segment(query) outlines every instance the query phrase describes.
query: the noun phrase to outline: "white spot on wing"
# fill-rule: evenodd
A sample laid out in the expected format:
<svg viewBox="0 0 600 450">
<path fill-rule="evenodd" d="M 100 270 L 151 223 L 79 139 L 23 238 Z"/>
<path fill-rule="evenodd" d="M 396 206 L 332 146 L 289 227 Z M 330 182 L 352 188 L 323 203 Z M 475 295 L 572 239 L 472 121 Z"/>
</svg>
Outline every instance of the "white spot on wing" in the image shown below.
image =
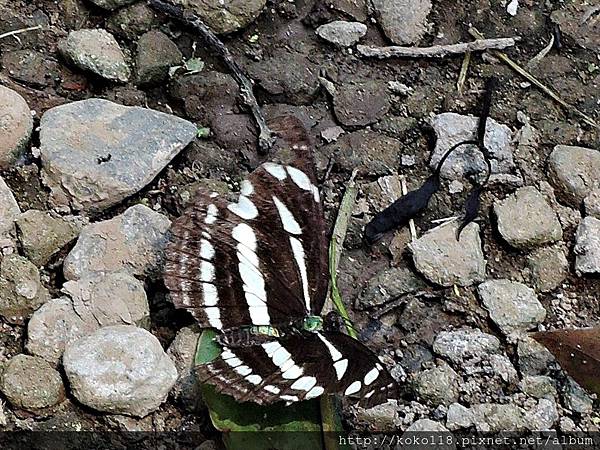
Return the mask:
<svg viewBox="0 0 600 450">
<path fill-rule="evenodd" d="M 246 376 L 251 374 L 253 372 L 252 371 L 247 365 L 244 365 L 236 367 L 233 369 L 240 375 L 245 377 Z"/>
<path fill-rule="evenodd" d="M 215 254 L 215 250 L 211 243 L 206 239 L 201 239 L 200 244 L 200 258 L 208 260 L 212 260 Z"/>
<path fill-rule="evenodd" d="M 216 286 L 211 283 L 202 283 L 203 294 L 203 298 L 204 306 L 216 306 L 218 299 L 218 294 Z"/>
<path fill-rule="evenodd" d="M 249 196 L 253 194 L 254 190 L 254 188 L 252 184 L 249 180 L 243 180 L 241 183 L 241 189 L 240 191 L 241 195 L 245 196 Z"/>
<path fill-rule="evenodd" d="M 342 358 L 342 355 L 331 342 L 324 337 L 321 333 L 316 333 L 320 340 L 325 344 L 329 351 L 333 361 L 336 361 Z"/>
<path fill-rule="evenodd" d="M 336 370 L 336 374 L 338 381 L 340 381 L 344 375 L 347 369 L 348 365 L 348 361 L 347 359 L 343 359 L 334 363 L 334 369 Z"/>
<path fill-rule="evenodd" d="M 377 368 L 373 368 L 372 370 L 367 373 L 364 377 L 364 384 L 368 386 L 369 385 L 375 381 L 379 375 L 379 371 Z"/>
<path fill-rule="evenodd" d="M 361 390 L 361 383 L 360 381 L 356 381 L 354 382 L 348 386 L 344 393 L 344 395 L 351 395 Z"/>
<path fill-rule="evenodd" d="M 210 282 L 214 281 L 215 276 L 215 272 L 214 265 L 210 262 L 202 260 L 200 266 L 200 277 L 201 281 L 206 282 Z"/>
<path fill-rule="evenodd" d="M 245 377 L 245 379 L 251 383 L 255 385 L 257 385 L 261 383 L 263 378 L 258 375 L 254 374 L 251 375 Z"/>
<path fill-rule="evenodd" d="M 302 171 L 296 168 L 291 166 L 287 166 L 287 170 L 293 182 L 301 189 L 307 191 L 311 191 L 312 184 L 308 176 Z"/>
<path fill-rule="evenodd" d="M 299 401 L 299 398 L 296 396 L 286 395 L 282 395 L 279 397 L 283 400 L 290 402 L 295 402 Z"/>
<path fill-rule="evenodd" d="M 216 221 L 218 213 L 218 210 L 215 204 L 209 204 L 207 208 L 207 214 L 204 220 L 205 224 L 212 224 Z"/>
<path fill-rule="evenodd" d="M 315 386 L 306 394 L 305 399 L 309 399 L 321 396 L 323 394 L 324 390 L 324 388 L 319 386 Z"/>
<path fill-rule="evenodd" d="M 271 357 L 275 351 L 277 351 L 281 346 L 278 342 L 274 341 L 270 342 L 261 344 L 261 345 L 269 357 Z"/>
<path fill-rule="evenodd" d="M 284 167 L 278 164 L 272 163 L 264 163 L 263 168 L 271 175 L 279 180 L 284 180 L 287 176 L 286 172 Z"/>
<path fill-rule="evenodd" d="M 280 389 L 275 386 L 271 385 L 266 385 L 262 388 L 265 390 L 276 395 L 280 393 Z"/>
<path fill-rule="evenodd" d="M 289 238 L 292 249 L 292 252 L 300 272 L 302 283 L 304 297 L 306 310 L 308 313 L 311 310 L 310 305 L 310 296 L 308 288 L 308 281 L 307 270 L 306 266 L 305 255 L 302 243 L 298 239 L 294 237 Z"/>
<path fill-rule="evenodd" d="M 223 327 L 222 323 L 220 319 L 220 313 L 218 308 L 213 306 L 209 307 L 203 308 L 207 317 L 210 325 L 215 328 L 218 329 L 222 329 Z"/>
<path fill-rule="evenodd" d="M 239 217 L 243 219 L 248 220 L 255 219 L 258 215 L 258 211 L 256 207 L 252 201 L 243 195 L 239 196 L 238 203 L 232 203 L 227 206 L 228 210 L 235 214 Z"/>
<path fill-rule="evenodd" d="M 282 223 L 284 230 L 289 233 L 298 235 L 302 233 L 301 228 L 297 221 L 295 219 L 293 215 L 283 202 L 281 202 L 275 195 L 272 198 L 276 207 Z"/>
<path fill-rule="evenodd" d="M 299 378 L 291 385 L 291 389 L 307 391 L 307 392 L 311 390 L 316 384 L 317 381 L 315 377 L 309 376 L 304 376 L 300 378 Z"/>
<path fill-rule="evenodd" d="M 303 374 L 303 372 L 302 368 L 294 364 L 291 367 L 282 373 L 282 377 L 286 379 L 295 379 L 299 377 Z"/>
</svg>

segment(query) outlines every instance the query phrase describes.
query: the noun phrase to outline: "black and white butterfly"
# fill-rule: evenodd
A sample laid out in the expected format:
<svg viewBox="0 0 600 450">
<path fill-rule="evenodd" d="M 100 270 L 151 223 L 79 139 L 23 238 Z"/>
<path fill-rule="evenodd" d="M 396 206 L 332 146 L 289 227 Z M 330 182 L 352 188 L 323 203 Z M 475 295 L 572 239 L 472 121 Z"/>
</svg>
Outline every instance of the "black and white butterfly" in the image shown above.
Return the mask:
<svg viewBox="0 0 600 450">
<path fill-rule="evenodd" d="M 199 378 L 238 400 L 267 404 L 279 401 L 294 402 L 317 397 L 325 393 L 339 393 L 358 398 L 361 406 L 372 406 L 397 396 L 397 385 L 374 353 L 356 340 L 340 332 L 323 328 L 320 316 L 328 290 L 328 269 L 326 228 L 315 176 L 313 157 L 306 133 L 298 119 L 285 116 L 270 125 L 285 141 L 291 152 L 290 164 L 265 162 L 242 182 L 239 197 L 232 202 L 215 193 L 199 192 L 194 202 L 172 226 L 173 239 L 167 250 L 165 281 L 176 307 L 188 309 L 202 327 L 209 327 L 220 331 L 217 339 L 223 348 L 221 355 L 211 363 L 196 367 Z"/>
</svg>

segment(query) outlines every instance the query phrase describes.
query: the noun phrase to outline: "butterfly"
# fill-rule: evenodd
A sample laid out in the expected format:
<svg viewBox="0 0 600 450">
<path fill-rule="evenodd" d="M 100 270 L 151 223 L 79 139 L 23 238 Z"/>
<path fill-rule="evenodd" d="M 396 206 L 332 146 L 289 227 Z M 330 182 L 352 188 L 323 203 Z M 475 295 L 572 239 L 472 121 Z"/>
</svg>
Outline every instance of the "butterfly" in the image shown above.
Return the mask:
<svg viewBox="0 0 600 450">
<path fill-rule="evenodd" d="M 358 399 L 359 405 L 369 407 L 397 397 L 397 384 L 375 354 L 358 341 L 335 329 L 329 320 L 320 317 L 328 291 L 327 231 L 315 175 L 314 161 L 307 134 L 298 118 L 287 116 L 275 120 L 269 125 L 281 139 L 289 155 L 289 164 L 268 161 L 257 168 L 241 183 L 238 198 L 231 200 L 214 192 L 199 191 L 193 203 L 172 225 L 172 239 L 167 248 L 164 280 L 175 306 L 189 311 L 201 326 L 218 330 L 217 341 L 222 347 L 221 355 L 210 363 L 195 367 L 199 380 L 238 400 L 266 404 L 282 401 L 289 403 L 315 398 L 328 393 L 338 393 Z"/>
</svg>

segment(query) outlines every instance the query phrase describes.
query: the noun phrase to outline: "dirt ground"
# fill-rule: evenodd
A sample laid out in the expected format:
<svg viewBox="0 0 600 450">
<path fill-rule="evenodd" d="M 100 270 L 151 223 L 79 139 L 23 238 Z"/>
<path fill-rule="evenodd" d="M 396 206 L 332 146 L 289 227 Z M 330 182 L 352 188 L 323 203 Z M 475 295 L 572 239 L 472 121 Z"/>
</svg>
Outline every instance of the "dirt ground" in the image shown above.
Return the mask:
<svg viewBox="0 0 600 450">
<path fill-rule="evenodd" d="M 516 115 L 521 111 L 540 133 L 539 146 L 517 149 L 514 157 L 527 185 L 547 180 L 546 160 L 556 143 L 598 148 L 600 133 L 577 119 L 505 65 L 488 56 L 473 55 L 463 94 L 455 88 L 463 57 L 376 60 L 359 57 L 354 50 L 337 48 L 315 36 L 315 27 L 335 19 L 353 19 L 347 14 L 327 6 L 331 2 L 271 0 L 259 18 L 243 30 L 222 38 L 234 57 L 257 82 L 256 94 L 268 117 L 290 112 L 302 118 L 315 143 L 328 223 L 332 225 L 353 165 L 360 166 L 359 180 L 361 187 L 389 173 L 370 164 L 379 157 L 357 145 L 351 159 L 337 150 L 348 143 L 341 137 L 331 145 L 320 136 L 323 130 L 339 124 L 331 95 L 319 85 L 318 75 L 332 82 L 349 110 L 363 94 L 367 110 L 392 80 L 412 88 L 406 95 L 385 94 L 389 107 L 384 115 L 371 124 L 341 125 L 346 134 L 356 131 L 377 132 L 397 146 L 396 154 L 414 156 L 414 165 L 397 165 L 397 174 L 405 175 L 410 189 L 417 187 L 431 173 L 428 164 L 431 148 L 430 115 L 446 112 L 477 115 L 485 78 L 495 74 L 500 80 L 490 116 L 516 130 L 522 126 Z M 218 77 L 204 75 L 212 71 L 228 73 L 221 61 L 190 31 L 158 14 L 149 26 L 167 33 L 186 57 L 200 57 L 206 65 L 198 75 L 177 75 L 168 82 L 152 87 L 109 83 L 69 66 L 57 53 L 57 42 L 73 29 L 102 27 L 114 32 L 129 58 L 134 58 L 138 33 L 135 27 L 120 29 L 112 14 L 84 1 L 1 1 L 0 33 L 39 23 L 44 29 L 0 41 L 2 63 L 0 82 L 21 94 L 35 113 L 36 125 L 44 111 L 59 104 L 94 97 L 106 98 L 122 104 L 143 106 L 178 115 L 211 129 L 211 137 L 193 142 L 143 191 L 91 220 L 107 219 L 141 200 L 174 218 L 180 214 L 195 186 L 220 185 L 236 188 L 240 180 L 259 163 L 254 123 Z M 351 315 L 367 344 L 393 366 L 401 362 L 397 349 L 409 354 L 413 349 L 430 348 L 436 334 L 452 326 L 469 325 L 500 337 L 511 360 L 516 361 L 516 348 L 505 341 L 480 305 L 473 288 L 455 290 L 429 286 L 408 309 L 410 296 L 367 310 L 351 309 Z M 522 1 L 517 16 L 508 15 L 503 1 L 490 0 L 465 2 L 435 1 L 428 22 L 431 28 L 419 46 L 469 41 L 468 26 L 474 26 L 487 37 L 520 37 L 518 44 L 505 52 L 522 66 L 544 48 L 555 30 L 550 15 L 554 10 L 580 7 L 586 1 L 554 2 Z M 579 110 L 600 121 L 600 68 L 598 36 L 584 48 L 581 39 L 562 26 L 561 49 L 554 48 L 531 72 Z M 170 399 L 154 414 L 142 420 L 102 415 L 83 407 L 71 396 L 52 417 L 21 416 L 7 425 L 11 429 L 73 429 L 73 423 L 81 430 L 118 429 L 193 430 L 215 437 L 205 410 L 189 412 Z M 349 306 L 371 278 L 388 266 L 413 267 L 405 246 L 411 238 L 406 228 L 393 233 L 369 250 L 361 246 L 362 228 L 375 211 L 367 205 L 353 215 L 338 277 L 343 298 Z M 597 279 L 577 277 L 572 270 L 560 289 L 561 295 L 579 300 L 569 312 L 555 306 L 556 291 L 538 295 L 547 312 L 544 328 L 600 325 L 600 290 Z M 504 244 L 495 227 L 490 209 L 495 199 L 503 198 L 515 188 L 494 184 L 485 194 L 479 217 L 489 277 L 523 280 L 527 255 Z M 22 208 L 48 209 L 48 192 L 39 180 L 39 161 L 30 150 L 24 162 L 2 173 Z M 165 300 L 165 288 L 160 284 L 147 287 L 152 313 L 152 331 L 167 347 L 180 327 L 192 324 L 192 318 L 175 309 Z M 432 220 L 461 214 L 467 189 L 459 195 L 449 195 L 447 183 L 416 223 L 419 235 L 434 226 Z M 23 352 L 24 327 L 3 323 L 0 335 L 0 353 L 2 360 Z M 56 295 L 63 281 L 60 264 L 68 248 L 43 273 L 44 284 Z M 374 20 L 363 18 L 369 29 L 361 44 L 382 45 L 389 43 Z M 34 50 L 40 57 L 15 65 L 6 56 L 21 49 Z M 564 241 L 571 250 L 576 224 L 564 229 Z M 352 411 L 348 406 L 345 419 L 357 427 Z M 434 408 L 426 409 L 423 417 L 433 414 Z M 364 188 L 359 195 L 359 203 L 366 197 Z M 40 143 L 34 131 L 33 145 Z"/>
</svg>

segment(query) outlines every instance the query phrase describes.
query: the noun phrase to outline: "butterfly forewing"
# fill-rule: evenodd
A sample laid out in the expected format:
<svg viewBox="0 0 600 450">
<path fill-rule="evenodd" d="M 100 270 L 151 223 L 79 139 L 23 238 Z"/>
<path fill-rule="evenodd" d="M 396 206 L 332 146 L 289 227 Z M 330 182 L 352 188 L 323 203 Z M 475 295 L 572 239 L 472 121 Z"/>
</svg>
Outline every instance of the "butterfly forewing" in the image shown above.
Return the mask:
<svg viewBox="0 0 600 450">
<path fill-rule="evenodd" d="M 196 368 L 200 381 L 214 385 L 218 391 L 232 396 L 239 401 L 252 401 L 262 404 L 268 404 L 280 401 L 292 402 L 310 399 L 328 393 L 338 393 L 358 398 L 361 406 L 370 407 L 384 402 L 389 398 L 396 398 L 397 385 L 391 376 L 372 352 L 359 342 L 343 334 L 321 332 L 317 333 L 303 332 L 256 345 L 232 348 L 224 347 L 222 354 L 213 362 Z"/>
</svg>

